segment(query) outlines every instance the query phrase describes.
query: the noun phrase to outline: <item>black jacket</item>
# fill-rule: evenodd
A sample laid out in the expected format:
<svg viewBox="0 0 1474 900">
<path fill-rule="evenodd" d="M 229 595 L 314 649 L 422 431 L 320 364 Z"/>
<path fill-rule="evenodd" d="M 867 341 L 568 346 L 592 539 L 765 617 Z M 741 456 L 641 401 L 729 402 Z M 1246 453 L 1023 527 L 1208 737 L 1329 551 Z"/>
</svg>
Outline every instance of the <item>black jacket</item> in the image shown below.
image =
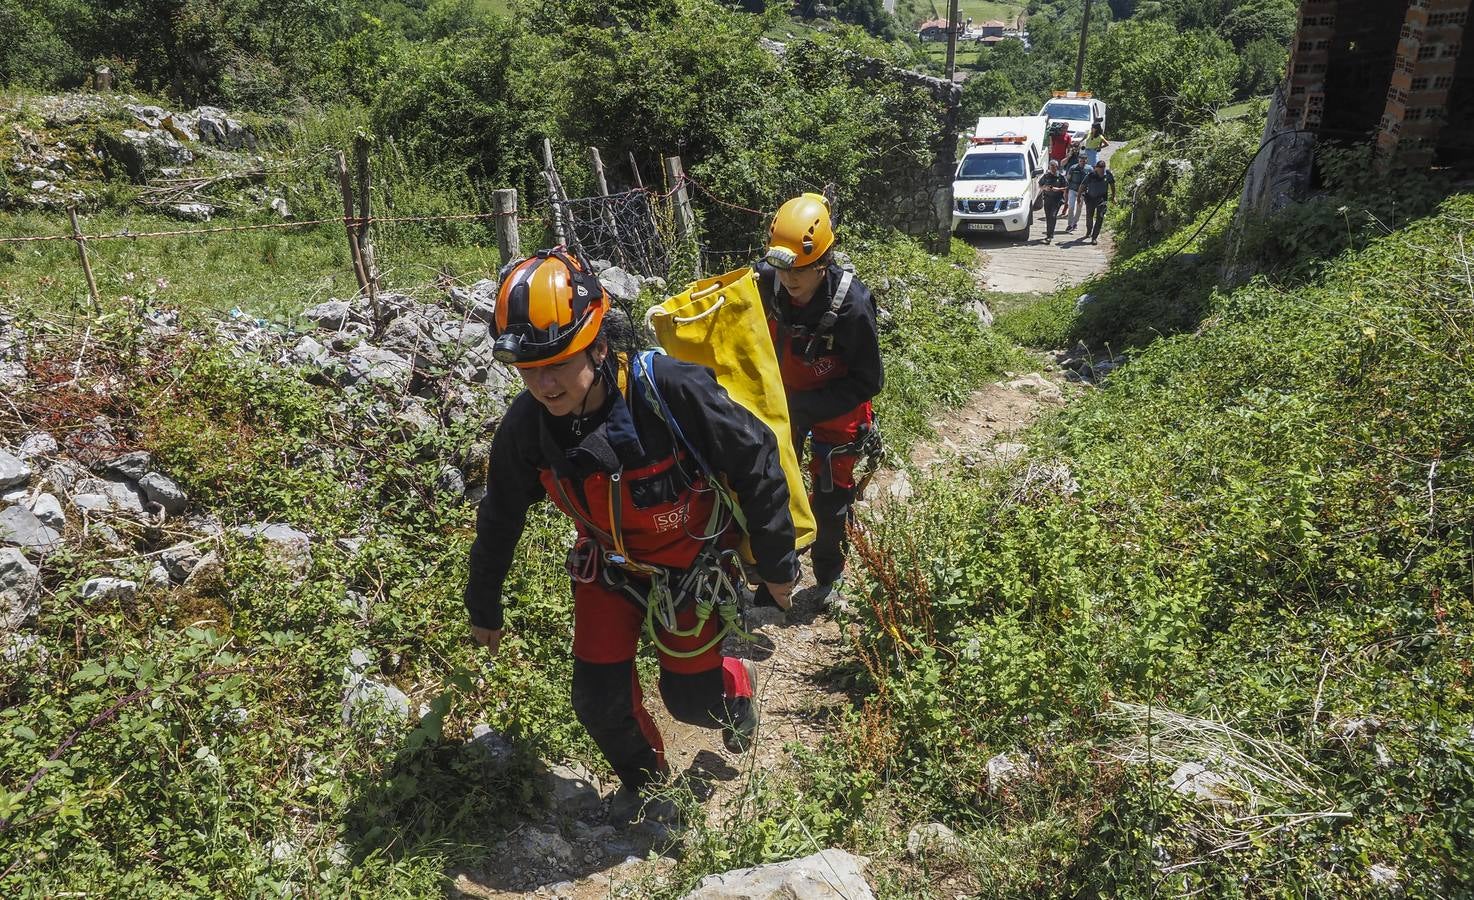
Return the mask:
<svg viewBox="0 0 1474 900">
<path fill-rule="evenodd" d="M 845 361 L 847 373 L 812 390 L 787 390 L 790 417 L 796 433 L 804 434 L 814 425 L 837 417 L 874 398 L 883 387 L 884 377 L 881 354 L 878 341 L 875 304 L 870 289 L 857 278 L 853 278 L 849 292 L 838 313 L 838 320 L 832 330 L 834 353 Z M 793 340 L 787 329 L 793 325 L 816 326 L 829 305 L 843 272 L 839 265 L 831 264 L 813 299 L 804 307 L 793 307 L 770 265 L 761 261 L 755 266 L 756 278 L 765 311 L 779 322 L 778 341 Z M 797 340 L 795 350 L 801 356 L 803 340 Z"/>
<path fill-rule="evenodd" d="M 487 493 L 478 508 L 465 602 L 473 626 L 495 629 L 503 627 L 502 590 L 531 505 L 545 496 L 539 470 L 553 468 L 578 482 L 598 469 L 610 472 L 652 464 L 671 455 L 673 448 L 669 427 L 643 402 L 629 404 L 612 388 L 603 407 L 585 419 L 584 438 L 573 436 L 568 417 L 555 418 L 526 390 L 513 401 L 492 439 Z M 744 514 L 759 575 L 768 582 L 790 581 L 796 573 L 795 536 L 789 509 L 789 493 L 771 429 L 729 397 L 709 369 L 656 354 L 651 366 L 657 387 L 685 437 L 704 460 L 726 478 Z"/>
</svg>

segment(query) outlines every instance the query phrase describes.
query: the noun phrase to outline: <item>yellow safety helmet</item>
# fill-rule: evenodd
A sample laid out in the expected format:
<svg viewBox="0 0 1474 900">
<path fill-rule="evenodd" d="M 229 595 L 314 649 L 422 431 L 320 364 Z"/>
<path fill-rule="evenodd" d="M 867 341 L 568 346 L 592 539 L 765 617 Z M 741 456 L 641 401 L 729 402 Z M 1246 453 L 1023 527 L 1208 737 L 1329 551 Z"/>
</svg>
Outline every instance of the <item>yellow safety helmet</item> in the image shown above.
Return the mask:
<svg viewBox="0 0 1474 900">
<path fill-rule="evenodd" d="M 835 241 L 827 200 L 821 194 L 805 193 L 786 202 L 779 209 L 771 226 L 766 259 L 774 267 L 780 269 L 804 268 L 817 262 L 831 249 Z"/>
</svg>

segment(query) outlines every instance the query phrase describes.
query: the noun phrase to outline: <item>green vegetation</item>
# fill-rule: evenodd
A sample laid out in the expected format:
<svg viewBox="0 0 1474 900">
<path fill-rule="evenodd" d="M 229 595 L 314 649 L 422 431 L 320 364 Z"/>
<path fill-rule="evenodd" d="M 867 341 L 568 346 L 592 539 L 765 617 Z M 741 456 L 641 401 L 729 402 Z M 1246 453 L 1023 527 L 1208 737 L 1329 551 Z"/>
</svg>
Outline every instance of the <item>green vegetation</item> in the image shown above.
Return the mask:
<svg viewBox="0 0 1474 900">
<path fill-rule="evenodd" d="M 1028 457 L 989 476 L 960 470 L 926 481 L 913 501 L 872 526 L 858 550 L 868 576 L 860 595 L 862 707 L 784 795 L 730 838 L 740 863 L 801 848 L 772 841 L 776 832 L 844 843 L 887 860 L 896 894 L 949 880 L 946 892 L 985 896 L 1376 896 L 1371 866 L 1387 866 L 1407 896 L 1460 896 L 1474 887 L 1470 839 L 1474 802 L 1474 696 L 1470 693 L 1474 516 L 1469 441 L 1474 428 L 1474 379 L 1464 363 L 1473 333 L 1465 271 L 1474 198 L 1460 196 L 1434 216 L 1340 258 L 1311 283 L 1285 290 L 1263 279 L 1216 299 L 1196 333 L 1147 345 L 1105 385 L 1032 432 Z M 943 821 L 959 831 L 963 850 L 912 865 L 900 863 L 899 831 L 877 823 Z M 1168 786 L 1179 763 L 1199 763 L 1220 777 L 1214 800 L 1191 799 Z M 1007 782 L 984 763 L 1006 752 L 1021 774 Z"/>
<path fill-rule="evenodd" d="M 1297 7 L 1291 0 L 1186 0 L 1175 2 L 1097 4 L 1093 7 L 1083 87 L 1108 102 L 1108 134 L 1122 138 L 1150 128 L 1185 134 L 1211 118 L 1214 110 L 1228 102 L 1265 94 L 1283 72 Z M 1071 87 L 1077 54 L 1082 5 L 1078 0 L 1035 0 L 1028 11 L 1029 50 L 1013 40 L 977 52 L 974 73 L 964 85 L 964 121 L 983 115 L 1033 114 L 1053 90 Z"/>
</svg>

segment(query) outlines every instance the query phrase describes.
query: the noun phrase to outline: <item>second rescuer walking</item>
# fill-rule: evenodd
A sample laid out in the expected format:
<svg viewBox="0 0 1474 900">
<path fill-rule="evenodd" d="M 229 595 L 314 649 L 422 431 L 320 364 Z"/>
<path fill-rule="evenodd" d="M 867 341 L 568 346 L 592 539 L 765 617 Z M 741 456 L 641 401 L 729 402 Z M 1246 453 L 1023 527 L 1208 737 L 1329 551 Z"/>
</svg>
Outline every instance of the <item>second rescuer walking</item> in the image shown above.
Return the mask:
<svg viewBox="0 0 1474 900">
<path fill-rule="evenodd" d="M 808 193 L 784 203 L 774 218 L 765 259 L 756 266 L 759 289 L 765 307 L 787 397 L 796 453 L 802 460 L 805 438 L 810 440 L 811 505 L 818 525 L 811 559 L 821 601 L 837 600 L 838 583 L 844 570 L 846 532 L 856 494 L 856 464 L 878 441 L 871 402 L 883 385 L 883 369 L 877 333 L 875 304 L 869 289 L 848 268 L 835 261 L 835 238 L 828 204 L 822 195 Z"/>
</svg>

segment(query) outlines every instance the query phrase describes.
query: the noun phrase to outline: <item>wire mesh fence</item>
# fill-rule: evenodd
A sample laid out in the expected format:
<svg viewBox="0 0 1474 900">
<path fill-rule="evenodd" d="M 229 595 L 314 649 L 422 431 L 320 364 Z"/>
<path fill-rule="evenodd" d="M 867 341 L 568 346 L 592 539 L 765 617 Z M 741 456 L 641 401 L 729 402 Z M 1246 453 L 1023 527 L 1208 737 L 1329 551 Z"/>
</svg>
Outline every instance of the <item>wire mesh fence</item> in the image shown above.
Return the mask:
<svg viewBox="0 0 1474 900">
<path fill-rule="evenodd" d="M 564 221 L 570 229 L 571 240 L 591 258 L 607 260 L 630 271 L 648 276 L 669 277 L 673 259 L 670 217 L 657 195 L 645 190 L 635 189 L 606 196 L 570 199 L 562 203 Z"/>
</svg>

